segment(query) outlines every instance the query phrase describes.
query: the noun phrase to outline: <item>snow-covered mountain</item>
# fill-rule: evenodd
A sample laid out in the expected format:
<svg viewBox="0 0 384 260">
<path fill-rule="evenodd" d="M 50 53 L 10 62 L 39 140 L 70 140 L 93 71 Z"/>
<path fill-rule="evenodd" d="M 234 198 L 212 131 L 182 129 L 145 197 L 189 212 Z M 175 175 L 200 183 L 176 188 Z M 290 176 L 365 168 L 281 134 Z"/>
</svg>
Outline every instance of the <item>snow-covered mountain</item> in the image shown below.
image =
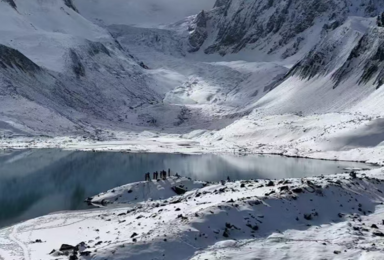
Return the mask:
<svg viewBox="0 0 384 260">
<path fill-rule="evenodd" d="M 383 28 L 376 25 L 376 17 L 384 8 L 384 3 L 380 1 L 361 0 L 355 1 L 334 0 L 324 1 L 240 1 L 218 0 L 212 10 L 199 12 L 189 24 L 188 49 L 193 55 L 207 59 L 261 61 L 280 64 L 292 68 L 284 79 L 274 83 L 273 90 L 264 96 L 254 99 L 252 107 L 269 114 L 294 113 L 317 113 L 351 111 L 370 113 L 382 113 L 383 91 L 379 89 L 383 82 L 381 51 Z M 259 83 L 256 78 L 253 83 Z"/>
<path fill-rule="evenodd" d="M 1 60 L 0 75 L 0 125 L 3 133 L 59 135 L 97 133 L 104 130 L 127 132 L 148 130 L 163 134 L 175 133 L 186 134 L 194 130 L 219 130 L 225 140 L 229 130 L 250 120 L 262 120 L 264 116 L 287 114 L 307 115 L 317 113 L 360 113 L 379 116 L 384 114 L 384 91 L 382 85 L 384 63 L 382 58 L 383 28 L 377 26 L 375 16 L 384 10 L 384 2 L 368 0 L 329 0 L 325 1 L 305 0 L 249 0 L 185 1 L 178 5 L 172 0 L 121 1 L 81 0 L 28 1 L 0 1 Z"/>
<path fill-rule="evenodd" d="M 0 119 L 4 125 L 9 125 L 30 133 L 43 133 L 52 134 L 76 132 L 81 133 L 86 131 L 88 125 L 94 124 L 93 119 L 126 124 L 133 107 L 140 106 L 146 103 L 156 103 L 161 101 L 160 95 L 153 89 L 149 87 L 145 73 L 145 65 L 120 46 L 108 31 L 94 24 L 80 15 L 71 1 L 56 0 L 52 1 L 0 1 L 1 22 L 0 29 L 2 36 L 0 40 L 1 80 L 0 86 L 1 100 Z"/>
<path fill-rule="evenodd" d="M 329 0 L 323 1 L 311 0 L 307 1 L 299 0 L 286 0 L 282 1 L 268 0 L 251 1 L 243 0 L 236 1 L 228 0 L 218 0 L 211 11 L 200 13 L 196 18 L 194 28 L 198 29 L 191 34 L 192 52 L 201 49 L 207 54 L 218 53 L 223 56 L 233 53 L 252 50 L 256 60 L 285 59 L 292 56 L 302 55 L 330 32 L 345 22 L 349 16 L 374 17 L 384 8 L 384 3 L 380 1 L 364 0 Z M 197 41 L 195 36 L 201 34 Z"/>
</svg>

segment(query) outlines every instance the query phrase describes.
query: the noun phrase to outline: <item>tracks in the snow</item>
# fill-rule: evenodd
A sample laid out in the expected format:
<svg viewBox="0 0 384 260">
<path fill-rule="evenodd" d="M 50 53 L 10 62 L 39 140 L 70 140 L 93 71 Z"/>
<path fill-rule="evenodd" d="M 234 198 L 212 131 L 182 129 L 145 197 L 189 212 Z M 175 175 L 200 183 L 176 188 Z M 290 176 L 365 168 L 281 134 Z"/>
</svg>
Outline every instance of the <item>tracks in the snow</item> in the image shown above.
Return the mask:
<svg viewBox="0 0 384 260">
<path fill-rule="evenodd" d="M 23 260 L 30 260 L 30 255 L 27 246 L 17 238 L 17 234 L 19 226 L 20 225 L 17 225 L 13 227 L 11 232 L 10 233 L 8 237 L 10 241 L 14 242 L 21 250 L 23 255 Z"/>
</svg>

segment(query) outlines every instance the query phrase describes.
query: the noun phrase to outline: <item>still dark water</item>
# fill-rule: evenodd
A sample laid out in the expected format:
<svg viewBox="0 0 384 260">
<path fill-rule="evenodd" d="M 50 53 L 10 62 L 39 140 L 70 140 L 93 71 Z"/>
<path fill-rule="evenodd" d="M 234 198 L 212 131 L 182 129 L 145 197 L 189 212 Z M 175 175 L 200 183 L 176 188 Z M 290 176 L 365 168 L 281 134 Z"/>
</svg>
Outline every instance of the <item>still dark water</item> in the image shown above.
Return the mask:
<svg viewBox="0 0 384 260">
<path fill-rule="evenodd" d="M 254 155 L 240 157 L 228 155 L 192 155 L 170 154 L 130 154 L 126 153 L 65 151 L 49 149 L 5 152 L 0 150 L 0 228 L 20 221 L 29 219 L 57 211 L 87 209 L 84 199 L 117 186 L 133 182 L 142 181 L 145 173 L 169 168 L 174 172 L 196 179 L 208 181 L 218 181 L 229 176 L 232 180 L 266 178 L 282 178 L 312 176 L 343 172 L 344 167 L 354 167 L 367 168 L 367 165 L 356 163 L 323 161 L 282 157 L 278 156 Z"/>
</svg>

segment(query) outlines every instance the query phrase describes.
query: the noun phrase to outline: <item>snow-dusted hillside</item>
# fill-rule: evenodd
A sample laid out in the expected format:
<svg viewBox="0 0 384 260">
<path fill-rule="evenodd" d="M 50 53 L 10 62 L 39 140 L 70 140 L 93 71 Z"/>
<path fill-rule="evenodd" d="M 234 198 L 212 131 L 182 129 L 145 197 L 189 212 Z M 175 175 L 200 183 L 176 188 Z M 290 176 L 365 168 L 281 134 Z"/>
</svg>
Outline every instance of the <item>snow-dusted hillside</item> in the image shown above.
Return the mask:
<svg viewBox="0 0 384 260">
<path fill-rule="evenodd" d="M 207 54 L 218 53 L 222 55 L 242 52 L 241 57 L 245 58 L 250 54 L 258 57 L 248 57 L 248 59 L 266 60 L 279 59 L 285 59 L 292 56 L 299 58 L 315 45 L 321 39 L 344 22 L 350 16 L 371 17 L 377 15 L 384 5 L 381 1 L 361 0 L 334 0 L 320 1 L 314 0 L 304 1 L 300 0 L 278 1 L 265 0 L 255 1 L 241 0 L 237 1 L 227 0 L 217 0 L 214 9 L 203 14 L 195 22 L 194 28 L 206 27 L 206 40 L 201 42 L 200 46 L 195 46 L 194 52 L 200 48 Z"/>
<path fill-rule="evenodd" d="M 319 159 L 358 161 L 384 165 L 384 29 L 377 25 L 375 16 L 384 11 L 384 0 L 77 0 L 0 0 L 0 149 L 49 148 L 136 152 L 233 153 L 267 153 Z M 91 259 L 235 259 L 382 259 L 383 168 L 355 174 L 304 179 L 243 181 L 223 184 L 210 184 L 173 177 L 167 180 L 129 184 L 88 199 L 108 208 L 86 212 L 61 213 L 40 218 L 0 230 L 0 259 Z M 170 187 L 183 184 L 187 191 L 184 195 L 176 196 Z M 21 175 L 29 171 L 22 167 L 15 173 Z M 30 168 L 37 171 L 44 179 L 44 170 Z M 60 247 L 64 242 L 76 248 Z M 47 157 L 49 161 L 62 159 Z M 109 203 L 119 207 L 109 208 Z"/>
<path fill-rule="evenodd" d="M 133 128 L 137 125 L 150 125 L 154 119 L 145 111 L 147 106 L 151 106 L 161 102 L 163 94 L 158 83 L 153 83 L 152 76 L 145 71 L 147 67 L 114 39 L 107 30 L 94 24 L 79 14 L 77 8 L 67 1 L 58 0 L 52 1 L 16 1 L 11 4 L 7 1 L 0 1 L 1 22 L 0 29 L 2 36 L 0 40 L 1 48 L 0 121 L 5 133 L 20 133 L 53 135 L 72 134 L 94 134 L 98 124 L 102 129 L 109 127 Z M 171 114 L 166 124 L 172 124 L 178 121 L 177 116 L 181 108 L 170 109 L 165 107 Z"/>
<path fill-rule="evenodd" d="M 384 229 L 382 224 L 383 204 L 383 168 L 367 172 L 360 172 L 355 176 L 343 175 L 297 179 L 273 180 L 249 180 L 216 184 L 200 183 L 174 177 L 163 180 L 135 183 L 116 188 L 94 197 L 95 201 L 102 200 L 107 207 L 88 211 L 64 212 L 41 217 L 0 230 L 0 255 L 7 259 L 23 260 L 21 259 L 117 259 L 121 260 L 178 259 L 211 260 L 234 259 L 269 259 L 273 260 L 290 259 L 357 259 L 378 260 L 382 258 Z M 188 187 L 185 194 L 177 195 L 170 187 Z"/>
<path fill-rule="evenodd" d="M 193 144 L 194 151 L 231 151 L 240 147 L 247 147 L 254 152 L 268 152 L 330 158 L 325 153 L 359 149 L 356 145 L 346 143 L 345 135 L 364 140 L 377 139 L 375 142 L 363 141 L 360 147 L 368 151 L 331 155 L 341 159 L 357 159 L 359 153 L 366 161 L 373 150 L 373 157 L 376 163 L 382 151 L 380 126 L 384 111 L 383 64 L 382 51 L 384 30 L 376 25 L 374 16 L 384 10 L 384 3 L 380 1 L 358 0 L 348 2 L 344 0 L 312 1 L 297 0 L 285 1 L 228 0 L 184 2 L 178 5 L 172 0 L 134 2 L 136 1 L 42 1 L 0 1 L 2 59 L 0 94 L 0 131 L 6 136 L 33 135 L 27 139 L 4 139 L 1 143 L 3 147 L 27 146 L 34 147 L 58 146 L 76 148 L 122 149 L 168 151 L 185 151 L 189 149 L 176 144 L 183 143 Z M 36 142 L 34 135 L 76 135 L 77 144 L 68 144 L 68 138 L 44 139 Z M 94 146 L 88 138 L 109 142 Z M 374 127 L 367 135 L 365 128 Z M 164 140 L 172 140 L 163 146 Z"/>
</svg>

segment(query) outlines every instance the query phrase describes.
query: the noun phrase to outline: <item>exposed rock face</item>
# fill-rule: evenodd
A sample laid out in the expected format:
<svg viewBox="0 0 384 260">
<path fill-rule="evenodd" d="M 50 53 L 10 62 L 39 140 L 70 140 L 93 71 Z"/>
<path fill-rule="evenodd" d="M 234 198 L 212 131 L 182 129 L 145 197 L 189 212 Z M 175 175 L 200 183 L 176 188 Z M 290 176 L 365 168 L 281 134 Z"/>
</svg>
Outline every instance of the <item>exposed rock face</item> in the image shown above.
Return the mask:
<svg viewBox="0 0 384 260">
<path fill-rule="evenodd" d="M 289 74 L 298 76 L 304 79 L 310 79 L 317 76 L 324 76 L 332 72 L 331 77 L 334 83 L 333 89 L 338 87 L 341 83 L 354 77 L 357 78 L 355 84 L 366 84 L 369 82 L 378 88 L 384 83 L 384 29 L 371 27 L 367 32 L 358 32 L 354 30 L 352 26 L 344 25 L 334 33 L 339 35 L 341 31 L 344 32 L 343 37 L 336 38 L 331 34 L 320 44 L 313 49 L 307 56 L 293 67 Z M 348 41 L 353 43 L 348 45 L 342 44 Z"/>
<path fill-rule="evenodd" d="M 14 1 L 15 0 L 1 0 L 9 4 L 12 8 L 16 9 L 17 7 Z"/>
<path fill-rule="evenodd" d="M 86 76 L 85 75 L 85 69 L 79 57 L 75 51 L 71 49 L 69 53 L 71 59 L 73 64 L 72 65 L 72 69 L 74 73 L 75 73 L 78 78 Z"/>
<path fill-rule="evenodd" d="M 40 67 L 38 66 L 33 62 L 17 50 L 11 48 L 4 45 L 0 44 L 0 66 L 4 69 L 18 69 L 24 72 L 36 72 L 40 70 Z"/>
<path fill-rule="evenodd" d="M 216 0 L 215 5 L 214 3 L 214 8 L 219 7 L 223 7 L 231 3 L 231 0 Z"/>
<path fill-rule="evenodd" d="M 72 1 L 73 0 L 64 0 L 65 5 L 70 8 L 74 10 L 76 12 L 78 12 L 77 8 L 75 6 Z M 8 0 L 11 1 L 13 0 Z"/>
<path fill-rule="evenodd" d="M 100 53 L 103 53 L 109 56 L 111 56 L 109 51 L 105 46 L 105 45 L 99 42 L 93 42 L 89 41 L 89 54 L 92 56 L 94 56 Z"/>
<path fill-rule="evenodd" d="M 215 8 L 211 11 L 206 13 L 206 21 L 210 23 L 212 29 L 207 33 L 212 36 L 217 35 L 215 38 L 204 51 L 208 54 L 217 53 L 224 55 L 231 53 L 236 53 L 247 47 L 260 50 L 267 54 L 280 52 L 282 58 L 289 57 L 297 53 L 301 46 L 311 40 L 305 35 L 311 27 L 310 33 L 313 33 L 319 37 L 325 35 L 328 31 L 333 30 L 342 24 L 350 15 L 357 15 L 367 17 L 371 17 L 376 16 L 384 5 L 384 3 L 378 1 L 364 0 L 357 0 L 352 3 L 348 0 L 328 0 L 324 1 L 312 0 L 288 0 L 284 1 L 270 0 L 218 0 L 215 4 Z M 199 41 L 194 41 L 196 50 L 202 46 L 202 39 L 200 36 Z M 200 21 L 194 21 L 196 25 Z"/>
<path fill-rule="evenodd" d="M 194 52 L 198 51 L 206 39 L 208 35 L 207 28 L 207 19 L 204 10 L 197 15 L 193 24 L 194 24 L 194 28 L 190 28 L 191 32 L 190 31 L 189 41 L 190 47 L 189 52 Z"/>
</svg>

